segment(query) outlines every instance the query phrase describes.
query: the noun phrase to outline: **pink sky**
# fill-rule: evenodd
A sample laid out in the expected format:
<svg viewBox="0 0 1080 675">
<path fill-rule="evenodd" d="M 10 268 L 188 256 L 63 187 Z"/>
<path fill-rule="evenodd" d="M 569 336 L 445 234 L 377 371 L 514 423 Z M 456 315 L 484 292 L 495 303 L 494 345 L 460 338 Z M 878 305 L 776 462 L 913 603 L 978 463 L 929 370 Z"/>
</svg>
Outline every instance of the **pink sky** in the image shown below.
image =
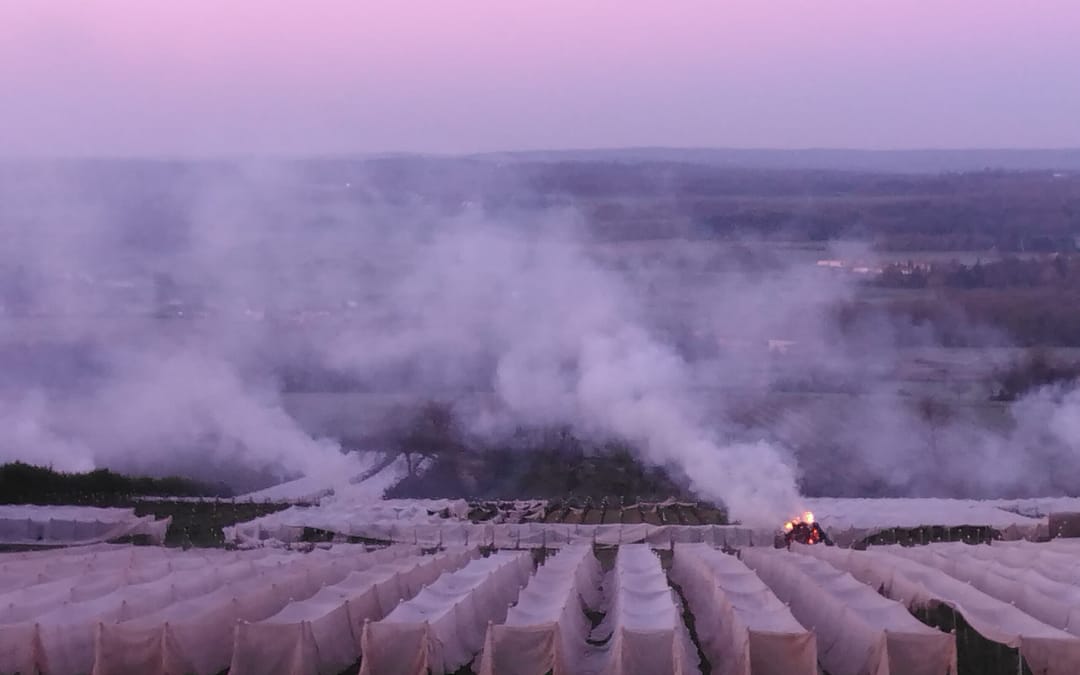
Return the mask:
<svg viewBox="0 0 1080 675">
<path fill-rule="evenodd" d="M 1080 1 L 1076 0 L 681 0 L 674 2 L 588 0 L 6 0 L 0 3 L 0 155 L 298 154 L 395 151 L 462 152 L 509 149 L 638 146 L 819 147 L 1080 147 Z"/>
</svg>

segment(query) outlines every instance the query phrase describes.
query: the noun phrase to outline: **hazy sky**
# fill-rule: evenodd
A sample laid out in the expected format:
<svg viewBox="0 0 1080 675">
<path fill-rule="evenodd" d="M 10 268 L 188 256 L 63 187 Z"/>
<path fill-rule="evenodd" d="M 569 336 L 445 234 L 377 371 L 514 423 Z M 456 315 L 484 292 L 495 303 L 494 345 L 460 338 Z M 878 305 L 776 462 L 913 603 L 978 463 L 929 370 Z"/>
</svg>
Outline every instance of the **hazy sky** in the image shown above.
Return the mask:
<svg viewBox="0 0 1080 675">
<path fill-rule="evenodd" d="M 415 151 L 438 152 L 629 146 L 834 147 L 1080 147 L 1080 0 L 529 0 L 0 0 L 0 155 L 126 155 Z"/>
</svg>

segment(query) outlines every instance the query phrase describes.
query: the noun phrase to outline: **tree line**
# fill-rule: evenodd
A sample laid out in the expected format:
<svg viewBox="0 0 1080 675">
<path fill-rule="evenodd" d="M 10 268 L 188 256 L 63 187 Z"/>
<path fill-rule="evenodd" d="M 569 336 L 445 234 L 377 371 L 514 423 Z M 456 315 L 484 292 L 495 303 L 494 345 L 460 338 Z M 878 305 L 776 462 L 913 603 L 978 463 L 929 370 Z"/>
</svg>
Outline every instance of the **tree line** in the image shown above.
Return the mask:
<svg viewBox="0 0 1080 675">
<path fill-rule="evenodd" d="M 957 260 L 942 262 L 920 263 L 913 260 L 888 264 L 872 283 L 877 286 L 887 288 L 923 289 L 927 288 L 978 289 L 1054 288 L 1080 290 L 1080 256 L 1056 254 L 1055 255 L 1021 258 L 1014 256 L 1008 256 L 998 260 L 978 261 L 968 265 Z"/>
<path fill-rule="evenodd" d="M 157 478 L 124 475 L 105 469 L 79 473 L 69 473 L 17 461 L 0 465 L 0 504 L 64 504 L 98 506 L 106 506 L 123 504 L 138 496 L 223 497 L 232 496 L 230 488 L 224 484 L 209 485 L 178 476 Z"/>
</svg>

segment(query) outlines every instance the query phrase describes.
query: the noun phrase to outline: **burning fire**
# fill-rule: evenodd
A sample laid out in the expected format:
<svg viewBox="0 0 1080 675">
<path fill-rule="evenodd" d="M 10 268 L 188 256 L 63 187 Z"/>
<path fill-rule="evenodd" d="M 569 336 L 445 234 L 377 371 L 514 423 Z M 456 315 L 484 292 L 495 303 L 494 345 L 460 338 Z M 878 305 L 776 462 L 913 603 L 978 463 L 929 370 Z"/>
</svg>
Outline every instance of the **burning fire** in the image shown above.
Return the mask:
<svg viewBox="0 0 1080 675">
<path fill-rule="evenodd" d="M 824 539 L 824 534 L 820 527 L 815 524 L 814 513 L 807 511 L 800 516 L 784 523 L 783 529 L 785 533 L 785 537 L 789 542 L 794 541 L 805 544 L 816 544 Z"/>
<path fill-rule="evenodd" d="M 801 524 L 809 525 L 813 525 L 815 521 L 814 515 L 811 511 L 806 511 L 801 516 L 785 522 L 783 528 L 786 532 L 790 532 L 796 527 Z"/>
</svg>

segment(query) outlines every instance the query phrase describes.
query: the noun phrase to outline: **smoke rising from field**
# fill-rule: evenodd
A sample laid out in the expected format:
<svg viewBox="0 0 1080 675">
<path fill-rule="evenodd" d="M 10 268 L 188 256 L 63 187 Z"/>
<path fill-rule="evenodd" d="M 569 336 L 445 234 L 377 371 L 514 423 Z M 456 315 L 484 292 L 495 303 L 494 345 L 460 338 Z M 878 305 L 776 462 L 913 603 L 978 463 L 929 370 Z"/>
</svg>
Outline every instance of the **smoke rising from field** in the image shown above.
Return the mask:
<svg viewBox="0 0 1080 675">
<path fill-rule="evenodd" d="M 2 339 L 5 376 L 0 384 L 0 460 L 21 460 L 69 471 L 103 467 L 151 473 L 181 472 L 208 480 L 251 472 L 282 478 L 301 473 L 335 476 L 345 461 L 334 440 L 312 438 L 282 409 L 273 375 L 259 368 L 273 335 L 252 320 L 250 309 L 274 291 L 274 258 L 260 259 L 257 204 L 265 204 L 248 181 L 233 181 L 225 192 L 212 183 L 172 185 L 173 175 L 96 177 L 94 171 L 36 166 L 25 174 L 5 175 L 0 223 L 9 244 L 0 254 L 4 278 Z M 275 183 L 263 177 L 253 184 L 268 187 Z"/>
<path fill-rule="evenodd" d="M 358 166 L 342 177 L 282 164 L 200 167 L 137 164 L 133 167 L 40 168 L 0 175 L 0 227 L 8 244 L 1 251 L 0 460 L 20 459 L 71 470 L 101 466 L 158 473 L 181 471 L 205 478 L 249 472 L 281 478 L 304 473 L 340 477 L 345 459 L 338 441 L 314 435 L 288 413 L 286 382 L 298 373 L 333 373 L 366 392 L 412 400 L 451 399 L 467 430 L 475 438 L 501 438 L 521 427 L 570 426 L 579 437 L 625 440 L 646 463 L 671 469 L 703 498 L 723 501 L 737 520 L 774 524 L 800 511 L 799 485 L 816 494 L 989 496 L 1063 491 L 1080 470 L 1075 392 L 1042 391 L 1015 404 L 1001 429 L 983 422 L 972 410 L 906 390 L 894 375 L 912 361 L 901 343 L 935 349 L 935 338 L 924 329 L 877 318 L 840 330 L 833 310 L 859 295 L 853 277 L 820 269 L 804 256 L 763 263 L 755 258 L 776 247 L 675 239 L 664 241 L 597 241 L 575 205 L 544 203 L 524 179 L 500 177 L 494 201 L 450 175 L 388 182 Z M 871 258 L 865 249 L 813 254 Z"/>
<path fill-rule="evenodd" d="M 785 450 L 765 442 L 733 442 L 726 430 L 711 425 L 693 393 L 694 377 L 692 364 L 650 330 L 644 309 L 623 280 L 590 258 L 586 249 L 563 224 L 575 218 L 570 214 L 550 214 L 519 230 L 514 224 L 489 222 L 483 215 L 467 212 L 448 221 L 416 245 L 401 277 L 391 284 L 384 302 L 395 308 L 396 321 L 341 334 L 327 352 L 337 366 L 365 375 L 374 367 L 404 367 L 418 360 L 424 364 L 426 384 L 461 389 L 475 383 L 493 390 L 494 406 L 466 420 L 475 434 L 490 435 L 518 426 L 571 425 L 580 435 L 621 438 L 637 448 L 647 463 L 679 469 L 699 496 L 725 502 L 735 517 L 773 522 L 799 507 L 794 462 Z"/>
</svg>

